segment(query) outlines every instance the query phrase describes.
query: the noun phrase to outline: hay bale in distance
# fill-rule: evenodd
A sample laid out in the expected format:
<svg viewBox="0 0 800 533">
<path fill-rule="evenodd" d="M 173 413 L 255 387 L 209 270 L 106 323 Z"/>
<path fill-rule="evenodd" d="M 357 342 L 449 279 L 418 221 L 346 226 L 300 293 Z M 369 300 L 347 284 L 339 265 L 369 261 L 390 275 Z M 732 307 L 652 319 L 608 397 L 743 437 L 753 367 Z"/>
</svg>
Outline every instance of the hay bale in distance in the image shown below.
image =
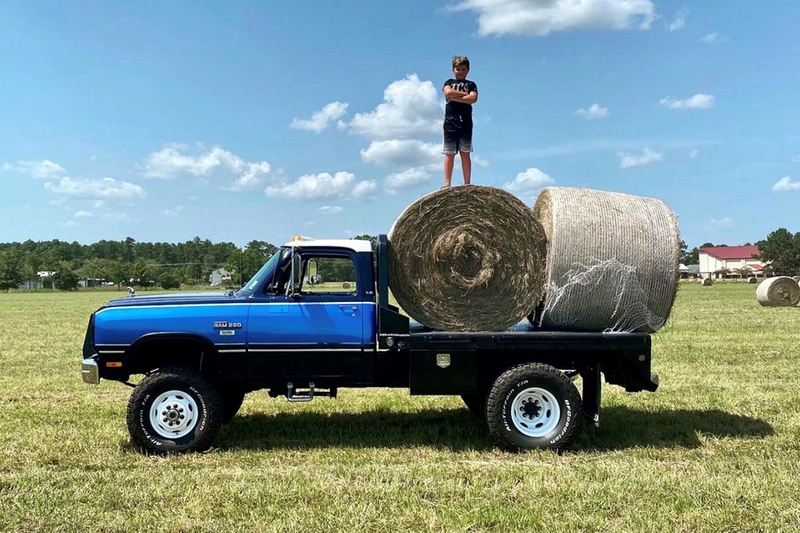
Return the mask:
<svg viewBox="0 0 800 533">
<path fill-rule="evenodd" d="M 713 283 L 713 279 L 709 277 L 710 278 L 700 278 L 699 280 L 703 287 L 704 286 L 712 286 L 714 282 Z"/>
<path fill-rule="evenodd" d="M 389 280 L 392 291 L 399 304 L 412 318 L 434 329 L 463 331 L 502 330 L 516 323 L 534 309 L 542 298 L 546 249 L 546 243 L 544 231 L 527 206 L 513 195 L 500 189 L 473 185 L 441 189 L 420 198 L 407 207 L 396 220 L 389 233 Z"/>
<path fill-rule="evenodd" d="M 800 285 L 790 277 L 786 276 L 781 276 L 766 279 L 758 287 L 756 293 L 757 300 L 762 306 L 785 307 L 789 307 L 796 306 L 800 300 Z"/>
<path fill-rule="evenodd" d="M 549 242 L 546 281 L 547 296 L 541 318 L 541 326 L 557 329 L 654 332 L 663 326 L 669 315 L 677 290 L 679 275 L 679 236 L 676 218 L 669 207 L 660 200 L 624 194 L 577 188 L 549 187 L 543 190 L 534 207 L 534 214 L 544 228 Z"/>
<path fill-rule="evenodd" d="M 757 278 L 753 276 L 754 277 L 748 277 L 747 282 L 751 284 L 754 284 L 758 282 L 758 280 Z"/>
<path fill-rule="evenodd" d="M 799 284 L 800 284 L 800 276 L 796 276 L 792 277 L 793 280 Z"/>
</svg>

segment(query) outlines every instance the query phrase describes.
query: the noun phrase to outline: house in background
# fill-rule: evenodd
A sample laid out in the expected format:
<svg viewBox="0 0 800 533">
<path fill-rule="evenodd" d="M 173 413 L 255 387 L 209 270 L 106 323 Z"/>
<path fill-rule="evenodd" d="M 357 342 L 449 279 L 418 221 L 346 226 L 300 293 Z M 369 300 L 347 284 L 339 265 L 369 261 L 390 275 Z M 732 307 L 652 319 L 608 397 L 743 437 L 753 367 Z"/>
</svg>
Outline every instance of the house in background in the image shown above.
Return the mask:
<svg viewBox="0 0 800 533">
<path fill-rule="evenodd" d="M 680 279 L 697 279 L 699 276 L 699 265 L 697 264 L 687 265 L 681 264 L 679 265 Z"/>
<path fill-rule="evenodd" d="M 216 287 L 222 286 L 224 282 L 229 282 L 231 279 L 231 273 L 224 268 L 220 268 L 213 271 L 212 272 L 209 277 L 211 286 Z"/>
<path fill-rule="evenodd" d="M 765 265 L 760 259 L 760 252 L 757 246 L 753 245 L 743 246 L 720 246 L 699 248 L 699 272 L 701 277 L 706 278 L 710 277 L 715 278 L 739 278 L 752 276 L 761 277 Z"/>
</svg>

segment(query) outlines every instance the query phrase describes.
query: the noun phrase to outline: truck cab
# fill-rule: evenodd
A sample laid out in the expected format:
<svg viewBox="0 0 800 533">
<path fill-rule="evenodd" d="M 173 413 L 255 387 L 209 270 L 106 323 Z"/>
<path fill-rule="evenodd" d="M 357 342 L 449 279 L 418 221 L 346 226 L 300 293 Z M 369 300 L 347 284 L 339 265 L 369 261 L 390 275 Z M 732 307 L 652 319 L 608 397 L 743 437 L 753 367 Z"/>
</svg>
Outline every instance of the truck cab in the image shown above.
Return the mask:
<svg viewBox="0 0 800 533">
<path fill-rule="evenodd" d="M 248 283 L 236 292 L 142 296 L 134 295 L 109 302 L 91 315 L 83 349 L 83 381 L 97 385 L 102 379 L 120 381 L 135 387 L 128 406 L 127 424 L 133 442 L 144 451 L 177 452 L 201 450 L 210 446 L 219 427 L 235 416 L 247 392 L 267 388 L 271 397 L 284 396 L 291 401 L 309 401 L 321 396 L 335 398 L 340 387 L 407 387 L 412 394 L 459 394 L 473 414 L 485 418 L 491 435 L 500 447 L 515 449 L 566 447 L 577 432 L 581 418 L 599 422 L 601 377 L 630 391 L 656 390 L 658 378 L 650 374 L 650 335 L 544 331 L 526 320 L 504 332 L 463 332 L 433 331 L 408 319 L 388 298 L 388 240 L 382 234 L 374 251 L 369 241 L 293 239 L 280 248 Z M 572 382 L 578 374 L 584 378 L 582 396 Z M 128 380 L 137 373 L 145 376 L 135 385 Z"/>
</svg>

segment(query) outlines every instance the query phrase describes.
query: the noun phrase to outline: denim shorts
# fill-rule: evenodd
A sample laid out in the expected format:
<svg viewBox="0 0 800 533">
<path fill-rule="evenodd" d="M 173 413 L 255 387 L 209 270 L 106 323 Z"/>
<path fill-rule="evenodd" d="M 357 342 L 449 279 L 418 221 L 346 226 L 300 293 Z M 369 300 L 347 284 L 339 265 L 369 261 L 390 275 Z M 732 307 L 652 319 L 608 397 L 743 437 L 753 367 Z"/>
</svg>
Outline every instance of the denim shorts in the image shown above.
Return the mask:
<svg viewBox="0 0 800 533">
<path fill-rule="evenodd" d="M 472 133 L 473 125 L 471 120 L 465 120 L 460 117 L 446 117 L 444 121 L 443 130 L 443 135 L 442 154 L 455 154 L 458 152 L 472 152 Z"/>
</svg>

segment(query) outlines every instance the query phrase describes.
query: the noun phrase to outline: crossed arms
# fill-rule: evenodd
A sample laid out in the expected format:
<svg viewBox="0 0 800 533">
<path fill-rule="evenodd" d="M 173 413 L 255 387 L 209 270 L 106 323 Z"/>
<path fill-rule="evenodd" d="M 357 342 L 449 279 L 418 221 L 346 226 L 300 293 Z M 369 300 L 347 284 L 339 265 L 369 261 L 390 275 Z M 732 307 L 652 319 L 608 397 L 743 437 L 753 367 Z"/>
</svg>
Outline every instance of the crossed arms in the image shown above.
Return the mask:
<svg viewBox="0 0 800 533">
<path fill-rule="evenodd" d="M 478 95 L 476 91 L 472 91 L 469 93 L 467 93 L 453 89 L 450 85 L 443 87 L 443 91 L 447 99 L 451 101 L 456 102 L 467 104 L 474 104 L 478 99 Z"/>
</svg>

